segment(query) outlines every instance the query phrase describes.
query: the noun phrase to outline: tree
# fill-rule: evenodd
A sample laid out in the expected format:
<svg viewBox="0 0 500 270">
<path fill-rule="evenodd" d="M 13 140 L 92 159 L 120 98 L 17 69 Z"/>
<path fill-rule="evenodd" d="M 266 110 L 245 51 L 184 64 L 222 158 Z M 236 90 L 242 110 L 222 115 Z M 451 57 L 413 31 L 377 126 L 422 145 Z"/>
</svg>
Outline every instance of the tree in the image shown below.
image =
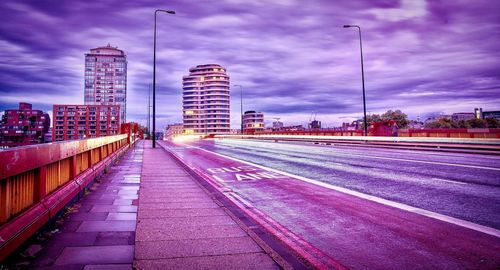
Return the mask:
<svg viewBox="0 0 500 270">
<path fill-rule="evenodd" d="M 452 120 L 448 118 L 441 118 L 437 120 L 432 122 L 426 123 L 425 126 L 427 128 L 457 128 L 460 126 Z"/>
<path fill-rule="evenodd" d="M 489 128 L 500 128 L 500 121 L 498 119 L 491 117 L 484 119 L 486 121 L 488 129 Z"/>
<path fill-rule="evenodd" d="M 400 128 L 405 128 L 407 127 L 409 122 L 408 117 L 407 115 L 400 110 L 394 110 L 396 111 L 388 110 L 386 113 L 382 114 L 381 119 L 381 120 L 386 121 L 391 120 L 395 121 L 399 129 Z"/>
<path fill-rule="evenodd" d="M 463 120 L 459 120 L 457 124 L 458 128 L 471 128 L 471 125 L 467 122 L 469 121 Z"/>
<path fill-rule="evenodd" d="M 471 128 L 486 128 L 488 127 L 488 123 L 486 120 L 482 119 L 479 119 L 475 118 L 467 121 Z"/>
<path fill-rule="evenodd" d="M 374 122 L 380 122 L 382 120 L 380 116 L 381 115 L 375 114 L 370 114 L 372 115 L 367 115 L 367 125 L 369 126 Z"/>
</svg>

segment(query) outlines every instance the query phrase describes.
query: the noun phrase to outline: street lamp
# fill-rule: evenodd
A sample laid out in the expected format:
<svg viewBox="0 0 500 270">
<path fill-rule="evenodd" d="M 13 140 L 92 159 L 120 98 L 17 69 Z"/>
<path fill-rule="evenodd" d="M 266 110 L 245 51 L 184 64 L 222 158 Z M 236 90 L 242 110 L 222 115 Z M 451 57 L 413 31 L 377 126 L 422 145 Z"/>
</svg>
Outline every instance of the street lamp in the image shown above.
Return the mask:
<svg viewBox="0 0 500 270">
<path fill-rule="evenodd" d="M 360 48 L 361 56 L 361 62 L 362 80 L 363 100 L 364 120 L 364 135 L 367 136 L 368 134 L 367 120 L 366 111 L 365 89 L 364 75 L 363 56 L 362 45 L 361 30 L 359 26 L 355 25 L 345 25 L 342 27 L 346 28 L 350 28 L 354 27 L 358 29 L 359 35 Z"/>
<path fill-rule="evenodd" d="M 156 120 L 155 107 L 155 100 L 156 80 L 156 22 L 157 14 L 158 12 L 162 12 L 170 14 L 175 14 L 175 11 L 156 9 L 154 13 L 154 44 L 153 73 L 153 107 L 152 105 L 153 113 L 153 125 L 152 148 L 156 148 L 156 134 L 155 130 L 156 126 L 155 124 Z"/>
<path fill-rule="evenodd" d="M 241 134 L 243 134 L 243 106 L 242 89 L 242 85 L 233 85 L 236 87 L 240 87 L 240 98 L 241 114 Z"/>
</svg>

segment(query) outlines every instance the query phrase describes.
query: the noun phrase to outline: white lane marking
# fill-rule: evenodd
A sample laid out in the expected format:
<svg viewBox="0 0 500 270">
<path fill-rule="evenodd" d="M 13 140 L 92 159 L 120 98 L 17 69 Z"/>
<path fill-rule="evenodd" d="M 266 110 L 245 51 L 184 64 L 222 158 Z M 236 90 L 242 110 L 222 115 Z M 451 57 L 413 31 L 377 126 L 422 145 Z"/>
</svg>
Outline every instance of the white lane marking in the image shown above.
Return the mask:
<svg viewBox="0 0 500 270">
<path fill-rule="evenodd" d="M 430 211 L 385 199 L 359 192 L 341 187 L 326 183 L 300 176 L 281 171 L 263 166 L 228 156 L 210 151 L 199 147 L 194 147 L 203 151 L 222 157 L 266 170 L 278 173 L 310 183 L 315 185 L 334 190 L 354 196 L 396 208 L 435 219 L 446 222 L 466 228 L 474 230 L 500 238 L 500 230 L 481 225 L 471 222 L 448 216 Z"/>
<path fill-rule="evenodd" d="M 346 154 L 344 155 L 359 156 L 372 158 L 379 159 L 392 160 L 399 161 L 403 161 L 417 163 L 440 165 L 450 166 L 461 167 L 470 168 L 481 169 L 499 171 L 500 171 L 500 168 L 491 167 L 461 164 L 457 164 L 442 162 L 431 161 L 417 160 L 406 159 L 400 158 L 396 158 L 384 157 L 367 155 L 351 154 Z"/>
<path fill-rule="evenodd" d="M 378 156 L 369 155 L 357 154 L 350 154 L 334 152 L 338 156 L 347 156 L 362 157 L 378 159 L 390 160 L 399 161 L 403 161 L 417 163 L 429 164 L 450 166 L 461 167 L 479 169 L 492 170 L 496 171 L 500 171 L 500 168 L 484 166 L 480 166 L 463 164 L 457 164 L 442 162 L 432 161 L 418 160 L 399 158 L 384 157 Z M 320 152 L 324 152 L 322 151 L 317 151 Z M 304 153 L 302 152 L 297 152 L 300 153 Z"/>
<path fill-rule="evenodd" d="M 467 185 L 468 183 L 456 181 L 444 179 L 438 178 L 430 178 L 433 180 L 445 182 L 454 184 Z"/>
</svg>

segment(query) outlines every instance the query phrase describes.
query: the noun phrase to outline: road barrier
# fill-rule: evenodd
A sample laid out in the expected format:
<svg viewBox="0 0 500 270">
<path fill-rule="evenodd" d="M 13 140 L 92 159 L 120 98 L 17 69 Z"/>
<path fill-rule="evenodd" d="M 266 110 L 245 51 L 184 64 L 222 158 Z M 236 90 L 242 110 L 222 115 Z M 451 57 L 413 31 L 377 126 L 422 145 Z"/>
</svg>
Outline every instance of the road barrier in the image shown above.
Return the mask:
<svg viewBox="0 0 500 270">
<path fill-rule="evenodd" d="M 493 154 L 500 154 L 500 139 L 494 138 L 476 138 L 416 137 L 396 137 L 362 136 L 337 136 L 315 135 L 292 135 L 270 134 L 261 134 L 257 135 L 216 135 L 211 138 L 218 139 L 243 139 L 264 140 L 298 142 L 332 145 L 334 144 L 339 145 L 345 144 L 356 145 L 361 145 L 367 147 L 383 147 L 411 149 L 424 149 L 444 151 L 463 151 L 467 152 L 474 151 L 478 153 Z"/>
<path fill-rule="evenodd" d="M 462 129 L 402 129 L 398 131 L 399 137 L 430 137 L 453 138 L 495 138 L 500 139 L 500 129 L 479 128 L 475 128 L 467 129 Z"/>
<path fill-rule="evenodd" d="M 0 262 L 4 259 L 51 219 L 76 196 L 83 193 L 88 185 L 100 175 L 130 147 L 136 142 L 137 138 L 124 134 L 111 136 L 88 139 L 18 147 L 6 150 L 0 152 Z"/>
</svg>

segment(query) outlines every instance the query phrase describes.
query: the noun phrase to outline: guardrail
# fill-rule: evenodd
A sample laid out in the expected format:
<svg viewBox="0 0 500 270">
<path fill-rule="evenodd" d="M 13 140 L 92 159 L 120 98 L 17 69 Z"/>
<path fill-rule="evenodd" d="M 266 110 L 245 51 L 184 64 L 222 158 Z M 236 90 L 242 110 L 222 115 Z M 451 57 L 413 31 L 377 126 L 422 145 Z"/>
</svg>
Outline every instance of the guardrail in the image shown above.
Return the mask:
<svg viewBox="0 0 500 270">
<path fill-rule="evenodd" d="M 99 175 L 103 173 L 105 168 L 113 162 L 137 140 L 123 133 L 122 135 L 118 135 L 74 141 L 70 141 L 19 147 L 7 150 L 0 151 L 0 262 L 53 217 Z"/>
<path fill-rule="evenodd" d="M 308 130 L 292 130 L 262 131 L 258 131 L 253 134 L 247 134 L 250 135 L 293 135 L 324 136 L 363 136 L 364 132 L 363 130 L 345 130 L 321 129 L 312 129 Z"/>
<path fill-rule="evenodd" d="M 271 135 L 216 135 L 212 137 L 216 139 L 222 139 L 226 138 L 239 139 L 270 140 L 276 141 L 305 142 L 319 144 L 354 144 L 366 146 L 381 147 L 394 147 L 430 149 L 437 149 L 442 150 L 447 149 L 454 150 L 474 150 L 483 151 L 483 153 L 491 153 L 500 154 L 500 139 L 492 138 L 453 138 L 431 137 L 389 137 L 367 136 L 324 136 L 302 135 L 280 135 L 275 134 Z"/>
<path fill-rule="evenodd" d="M 398 131 L 399 137 L 431 137 L 454 138 L 495 138 L 500 139 L 500 129 L 488 128 L 453 129 L 402 129 Z"/>
<path fill-rule="evenodd" d="M 444 129 L 402 129 L 398 130 L 396 135 L 400 137 L 430 137 L 453 138 L 496 138 L 500 139 L 500 129 L 496 128 L 450 128 Z M 272 131 L 258 131 L 252 134 L 245 134 L 248 135 L 275 135 L 318 136 L 363 136 L 363 130 L 346 130 L 316 129 L 311 129 L 309 130 L 300 130 L 286 131 L 282 130 Z M 391 137 L 392 133 L 388 131 L 383 132 L 379 129 L 378 131 L 371 127 L 369 131 L 369 136 L 373 136 L 380 137 L 384 136 Z"/>
</svg>

